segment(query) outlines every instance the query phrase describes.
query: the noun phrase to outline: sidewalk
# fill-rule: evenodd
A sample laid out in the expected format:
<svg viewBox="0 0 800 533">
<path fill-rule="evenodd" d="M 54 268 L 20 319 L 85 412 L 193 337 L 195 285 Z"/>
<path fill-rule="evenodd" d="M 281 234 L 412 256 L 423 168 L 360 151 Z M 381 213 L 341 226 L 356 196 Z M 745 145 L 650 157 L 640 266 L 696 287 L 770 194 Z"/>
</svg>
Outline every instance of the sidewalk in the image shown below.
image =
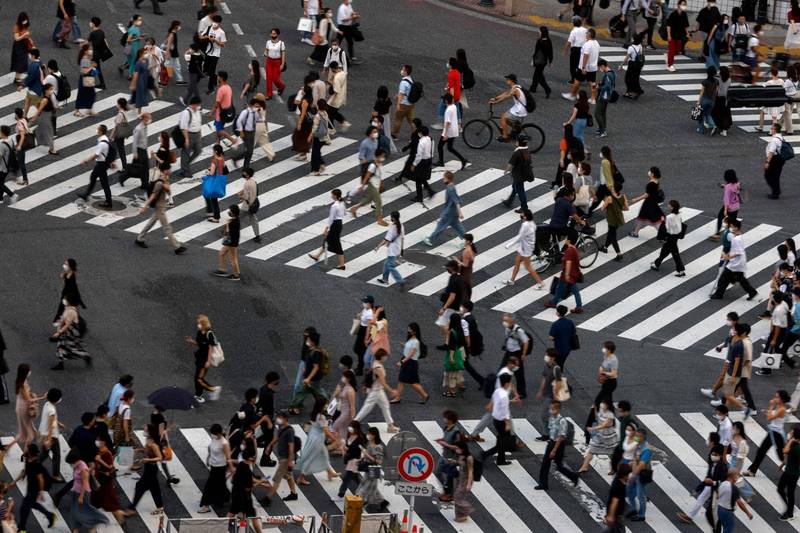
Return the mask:
<svg viewBox="0 0 800 533">
<path fill-rule="evenodd" d="M 468 9 L 480 12 L 506 20 L 511 20 L 534 27 L 547 26 L 553 31 L 566 34 L 572 29 L 571 10 L 562 20 L 558 20 L 558 14 L 572 4 L 562 4 L 555 0 L 514 0 L 515 12 L 513 16 L 504 15 L 506 0 L 494 0 L 496 7 L 485 7 L 480 5 L 480 0 L 442 0 L 448 3 Z M 593 17 L 598 38 L 604 41 L 619 42 L 623 41 L 611 37 L 608 28 L 609 20 L 619 13 L 619 0 L 612 0 L 610 6 L 606 9 L 599 9 L 599 0 L 595 4 Z M 783 45 L 786 33 L 786 27 L 776 24 L 764 25 L 764 35 L 762 39 L 762 43 L 772 48 L 773 52 L 784 52 Z M 700 49 L 702 43 L 696 38 L 686 44 L 687 49 Z M 666 48 L 667 44 L 655 32 L 654 41 L 659 47 Z M 646 22 L 640 17 L 637 26 L 639 32 L 647 28 Z M 688 12 L 689 19 L 693 28 L 696 13 Z"/>
</svg>

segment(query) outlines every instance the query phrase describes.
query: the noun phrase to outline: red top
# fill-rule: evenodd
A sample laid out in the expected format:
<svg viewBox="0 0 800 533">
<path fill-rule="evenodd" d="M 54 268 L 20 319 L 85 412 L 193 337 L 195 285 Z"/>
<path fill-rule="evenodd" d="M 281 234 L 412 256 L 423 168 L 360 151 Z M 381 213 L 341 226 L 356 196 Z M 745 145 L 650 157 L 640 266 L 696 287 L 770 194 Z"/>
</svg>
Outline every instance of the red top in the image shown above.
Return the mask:
<svg viewBox="0 0 800 533">
<path fill-rule="evenodd" d="M 456 69 L 451 68 L 448 73 L 447 82 L 448 92 L 453 93 L 454 103 L 460 101 L 461 83 L 461 73 Z"/>
<path fill-rule="evenodd" d="M 579 254 L 577 248 L 573 245 L 568 245 L 562 259 L 562 269 L 560 277 L 560 280 L 566 281 L 567 276 L 566 267 L 569 260 L 571 263 L 571 268 L 569 273 L 570 283 L 577 283 L 577 279 L 580 271 L 579 268 Z"/>
</svg>

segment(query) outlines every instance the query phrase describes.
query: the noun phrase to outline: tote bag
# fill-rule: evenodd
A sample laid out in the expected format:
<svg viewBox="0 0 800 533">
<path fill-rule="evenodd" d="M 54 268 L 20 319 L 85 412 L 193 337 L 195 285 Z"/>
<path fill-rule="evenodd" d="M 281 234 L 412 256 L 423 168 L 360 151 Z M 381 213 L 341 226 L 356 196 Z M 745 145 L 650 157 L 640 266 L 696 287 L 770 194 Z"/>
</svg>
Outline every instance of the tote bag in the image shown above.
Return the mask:
<svg viewBox="0 0 800 533">
<path fill-rule="evenodd" d="M 223 175 L 204 175 L 203 180 L 202 193 L 204 198 L 211 199 L 217 199 L 224 198 L 226 193 L 227 176 Z"/>
</svg>

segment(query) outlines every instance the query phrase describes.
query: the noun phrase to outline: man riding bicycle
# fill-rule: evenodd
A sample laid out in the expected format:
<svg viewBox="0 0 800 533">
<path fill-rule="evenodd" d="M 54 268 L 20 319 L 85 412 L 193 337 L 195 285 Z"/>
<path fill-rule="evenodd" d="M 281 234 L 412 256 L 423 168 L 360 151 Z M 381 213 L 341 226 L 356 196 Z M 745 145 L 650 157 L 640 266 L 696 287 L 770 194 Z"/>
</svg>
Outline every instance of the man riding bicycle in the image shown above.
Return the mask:
<svg viewBox="0 0 800 533">
<path fill-rule="evenodd" d="M 570 221 L 582 226 L 586 226 L 587 222 L 577 214 L 576 209 L 572 203 L 575 194 L 574 190 L 566 189 L 564 193 L 560 194 L 556 199 L 554 204 L 553 211 L 549 224 L 541 224 L 537 226 L 536 233 L 536 242 L 534 252 L 535 255 L 540 255 L 540 243 L 546 243 L 546 247 L 545 252 L 550 247 L 553 237 L 559 238 L 570 236 L 573 243 L 577 241 L 577 230 L 572 226 L 570 226 Z"/>
<path fill-rule="evenodd" d="M 517 76 L 513 73 L 505 76 L 506 83 L 509 88 L 508 90 L 488 100 L 490 104 L 495 104 L 503 101 L 512 98 L 514 103 L 507 111 L 503 113 L 500 120 L 501 136 L 496 139 L 500 142 L 509 142 L 509 121 L 521 122 L 529 114 L 526 108 L 527 102 L 521 87 L 518 83 Z"/>
</svg>

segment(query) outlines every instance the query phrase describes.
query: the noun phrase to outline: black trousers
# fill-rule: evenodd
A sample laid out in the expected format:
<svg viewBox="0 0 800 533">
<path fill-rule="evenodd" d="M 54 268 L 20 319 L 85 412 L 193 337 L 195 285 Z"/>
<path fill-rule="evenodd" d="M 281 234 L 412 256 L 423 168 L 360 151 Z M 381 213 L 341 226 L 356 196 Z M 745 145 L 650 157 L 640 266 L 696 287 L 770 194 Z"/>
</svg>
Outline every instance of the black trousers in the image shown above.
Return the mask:
<svg viewBox="0 0 800 533">
<path fill-rule="evenodd" d="M 526 381 L 524 371 L 524 363 L 521 351 L 510 352 L 506 351 L 501 362 L 500 368 L 504 367 L 507 364 L 509 357 L 514 356 L 518 359 L 519 364 L 519 368 L 514 374 L 517 392 L 521 398 L 525 398 L 527 396 Z"/>
<path fill-rule="evenodd" d="M 738 282 L 742 288 L 751 296 L 757 295 L 757 291 L 751 285 L 743 272 L 734 272 L 725 267 L 718 281 L 716 291 L 713 296 L 715 298 L 721 299 L 726 289 L 729 284 Z"/>
<path fill-rule="evenodd" d="M 39 461 L 42 465 L 46 459 L 50 456 L 52 469 L 51 470 L 53 477 L 61 477 L 60 468 L 61 464 L 60 443 L 59 438 L 53 438 L 51 441 L 51 447 L 48 449 L 43 446 L 41 448 L 39 457 Z"/>
<path fill-rule="evenodd" d="M 140 188 L 146 190 L 149 182 L 149 161 L 146 149 L 137 148 L 137 162 L 141 173 L 138 177 L 140 180 L 141 184 Z"/>
<path fill-rule="evenodd" d="M 764 172 L 764 177 L 771 190 L 771 194 L 776 197 L 780 195 L 781 191 L 780 184 L 780 178 L 785 161 L 775 154 L 771 159 L 767 167 Z"/>
<path fill-rule="evenodd" d="M 457 158 L 462 164 L 466 163 L 466 159 L 454 148 L 454 144 L 455 138 L 451 137 L 446 139 L 446 140 L 441 136 L 437 145 L 438 156 L 439 158 L 438 163 L 442 165 L 444 164 L 444 148 L 446 144 L 447 150 Z"/>
<path fill-rule="evenodd" d="M 245 168 L 250 167 L 254 151 L 255 143 L 255 131 L 248 131 L 246 130 L 242 132 L 243 136 L 243 145 L 241 150 L 237 155 L 237 159 L 244 158 L 243 165 Z M 312 150 L 312 171 L 313 167 L 313 147 Z"/>
<path fill-rule="evenodd" d="M 464 366 L 467 371 L 474 380 L 478 383 L 479 387 L 482 387 L 484 383 L 484 378 L 471 364 L 472 356 L 468 356 L 464 361 Z"/>
<path fill-rule="evenodd" d="M 347 122 L 345 118 L 339 110 L 338 108 L 328 105 L 327 111 L 329 118 L 332 124 L 336 122 L 342 123 Z"/>
<path fill-rule="evenodd" d="M 347 44 L 347 58 L 351 59 L 355 58 L 354 51 L 353 27 L 349 25 L 339 25 L 338 28 L 342 33 L 345 40 Z"/>
<path fill-rule="evenodd" d="M 657 17 L 644 17 L 646 21 L 648 26 L 644 33 L 646 33 L 647 39 L 647 44 L 652 47 L 653 45 L 653 38 L 655 27 L 657 21 Z"/>
<path fill-rule="evenodd" d="M 366 348 L 364 344 L 367 328 L 360 325 L 355 338 L 352 350 L 356 357 L 357 366 L 356 373 L 363 373 L 364 362 L 363 357 Z"/>
<path fill-rule="evenodd" d="M 783 472 L 779 479 L 777 489 L 780 496 L 787 506 L 787 515 L 791 517 L 793 513 L 795 498 L 795 490 L 800 476 Z"/>
<path fill-rule="evenodd" d="M 313 137 L 312 141 L 311 154 L 310 166 L 312 172 L 316 172 L 320 170 L 321 166 L 325 164 L 321 154 L 322 141 L 318 137 Z"/>
<path fill-rule="evenodd" d="M 578 478 L 578 474 L 567 468 L 563 465 L 564 455 L 566 446 L 563 442 L 555 452 L 555 458 L 549 459 L 555 445 L 555 441 L 549 440 L 547 444 L 546 449 L 542 458 L 542 463 L 540 469 L 538 482 L 540 487 L 547 488 L 548 484 L 549 471 L 552 463 L 555 463 L 557 470 L 574 483 Z"/>
<path fill-rule="evenodd" d="M 617 233 L 618 227 L 609 225 L 607 231 L 606 240 L 604 246 L 606 248 L 612 247 L 618 255 L 621 252 L 618 241 Z"/>
<path fill-rule="evenodd" d="M 780 460 L 783 461 L 784 457 L 783 449 L 785 445 L 783 436 L 775 431 L 769 430 L 768 435 L 764 438 L 759 447 L 755 458 L 751 465 L 747 468 L 753 475 L 757 472 L 760 465 L 766 456 L 767 453 L 773 444 L 773 439 L 776 447 L 777 454 Z"/>
<path fill-rule="evenodd" d="M 678 245 L 678 236 L 676 235 L 667 234 L 665 243 L 662 247 L 658 258 L 653 262 L 658 268 L 666 257 L 671 254 L 675 264 L 675 268 L 676 272 L 680 272 L 684 271 L 684 265 L 680 256 Z"/>
<path fill-rule="evenodd" d="M 216 75 L 216 70 L 219 59 L 220 58 L 207 55 L 206 54 L 203 64 L 205 71 L 205 73 L 208 77 L 208 92 L 212 92 L 215 90 L 217 82 Z"/>
<path fill-rule="evenodd" d="M 123 138 L 115 138 L 114 142 L 123 171 L 123 172 L 127 172 L 128 168 L 128 164 L 126 156 L 125 147 L 125 142 Z"/>
<path fill-rule="evenodd" d="M 142 473 L 142 477 L 136 482 L 133 501 L 130 508 L 135 509 L 143 495 L 148 491 L 150 492 L 156 508 L 163 508 L 163 501 L 158 479 L 158 474 L 157 463 L 147 463 L 143 466 Z"/>
<path fill-rule="evenodd" d="M 98 179 L 104 192 L 106 202 L 111 203 L 111 193 L 107 175 L 108 163 L 97 161 L 95 164 L 90 176 L 90 181 L 85 194 L 87 198 L 92 194 Z"/>
<path fill-rule="evenodd" d="M 754 411 L 756 410 L 756 406 L 751 392 L 749 388 L 749 379 L 745 377 L 741 377 L 738 384 L 738 388 L 744 396 L 747 407 Z"/>
<path fill-rule="evenodd" d="M 493 455 L 497 454 L 497 463 L 505 463 L 505 453 L 512 451 L 513 441 L 510 432 L 506 428 L 505 420 L 499 420 L 493 419 L 493 424 L 497 433 L 496 445 L 484 453 L 484 457 L 490 457 Z"/>
<path fill-rule="evenodd" d="M 544 90 L 546 95 L 550 95 L 552 91 L 545 78 L 544 74 L 544 70 L 547 65 L 542 65 L 538 66 L 535 66 L 533 74 L 532 81 L 530 88 L 530 92 L 535 93 L 537 90 L 540 84 Z"/>
<path fill-rule="evenodd" d="M 220 219 L 220 212 L 219 203 L 218 199 L 214 198 L 205 198 L 206 208 L 206 214 L 211 213 L 214 219 Z"/>
<path fill-rule="evenodd" d="M 724 204 L 720 209 L 718 213 L 717 218 L 716 232 L 719 233 L 721 229 L 723 221 L 726 216 L 725 213 L 725 209 Z M 729 211 L 727 216 L 733 219 L 738 217 L 738 210 L 736 211 Z"/>
<path fill-rule="evenodd" d="M 431 176 L 432 160 L 430 159 L 424 159 L 416 166 L 413 177 L 415 183 L 416 197 L 419 201 L 423 199 L 422 193 L 423 187 L 431 196 L 434 192 L 428 182 Z"/>
<path fill-rule="evenodd" d="M 569 60 L 570 82 L 572 84 L 575 80 L 575 76 L 579 66 L 580 56 L 581 47 L 571 47 L 570 50 Z"/>
<path fill-rule="evenodd" d="M 24 497 L 20 506 L 20 519 L 18 525 L 20 531 L 26 530 L 26 526 L 28 518 L 32 509 L 36 510 L 48 517 L 50 520 L 54 513 L 47 510 L 37 499 L 38 495 L 38 491 L 29 489 L 27 493 Z"/>
<path fill-rule="evenodd" d="M 561 369 L 563 373 L 565 367 L 566 361 L 571 351 L 567 350 L 565 353 L 557 352 L 556 359 L 556 363 Z"/>
<path fill-rule="evenodd" d="M 350 489 L 354 494 L 361 481 L 360 475 L 356 472 L 345 470 L 342 474 L 341 483 L 338 492 L 338 497 L 344 497 L 347 490 Z"/>
</svg>

